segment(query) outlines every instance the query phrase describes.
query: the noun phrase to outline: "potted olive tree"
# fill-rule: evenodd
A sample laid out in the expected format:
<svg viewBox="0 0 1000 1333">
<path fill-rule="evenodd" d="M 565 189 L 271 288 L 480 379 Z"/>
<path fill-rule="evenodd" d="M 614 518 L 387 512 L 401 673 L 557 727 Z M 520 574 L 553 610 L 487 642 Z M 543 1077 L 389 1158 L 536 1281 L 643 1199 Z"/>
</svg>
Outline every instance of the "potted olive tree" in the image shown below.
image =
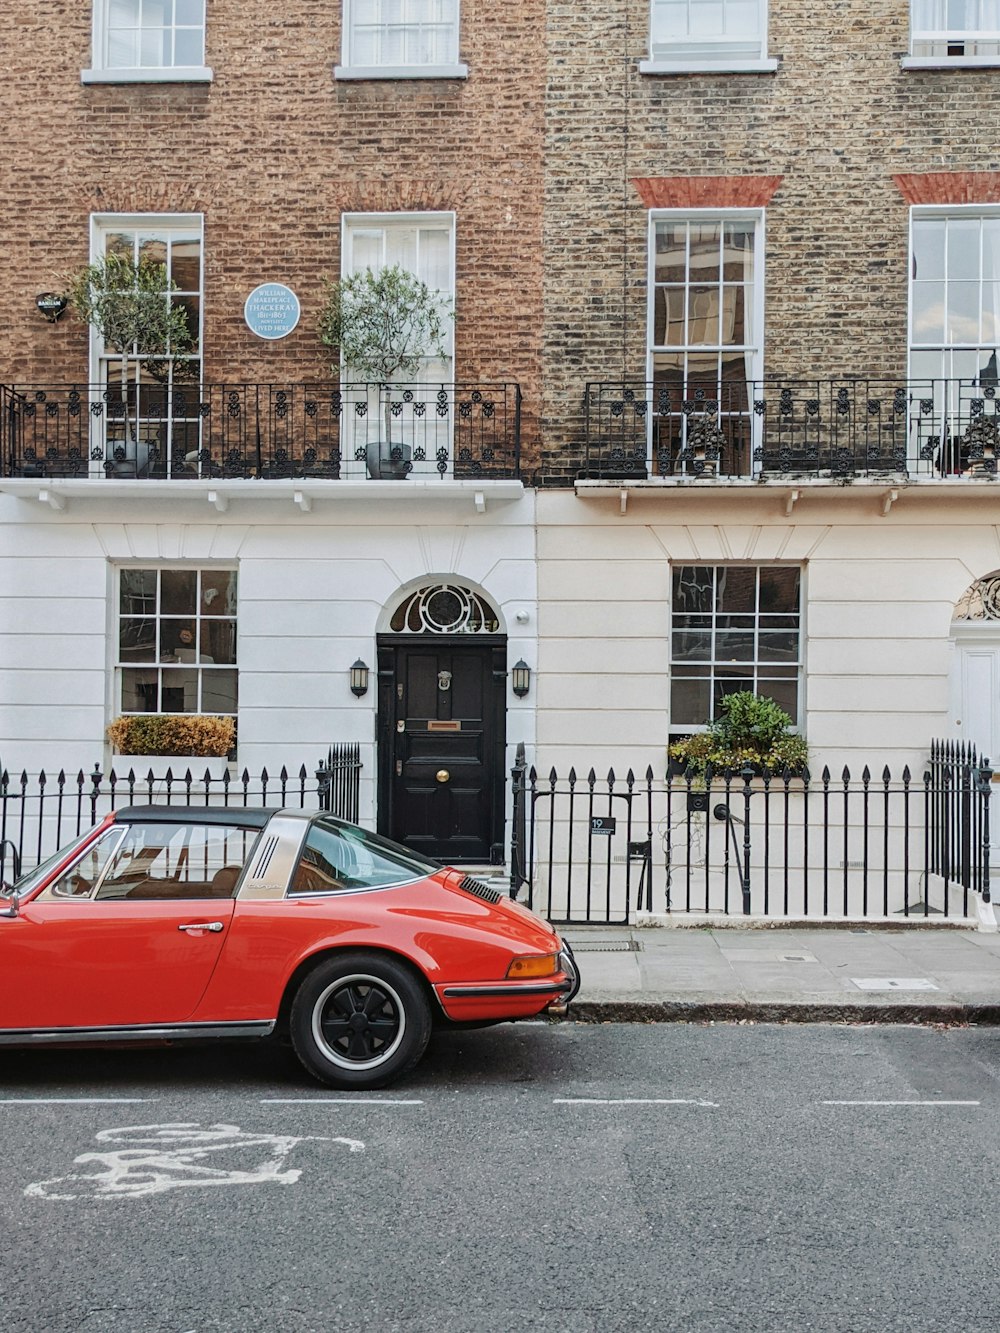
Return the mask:
<svg viewBox="0 0 1000 1333">
<path fill-rule="evenodd" d="M 319 317 L 320 340 L 339 354 L 332 371 L 339 376 L 341 369 L 386 391 L 396 377 L 414 377 L 425 359 L 447 356 L 447 323 L 455 317 L 451 300 L 433 291 L 411 271 L 393 264 L 374 273 L 370 268 L 327 283 L 327 299 Z M 405 478 L 411 467 L 409 446 L 401 439 L 393 442 L 391 394 L 384 392 L 383 438 L 366 443 L 366 464 L 371 478 Z"/>
<path fill-rule="evenodd" d="M 166 266 L 143 255 L 137 262 L 130 253 L 111 251 L 80 270 L 71 281 L 68 294 L 69 302 L 79 319 L 93 328 L 106 346 L 117 352 L 121 360 L 121 392 L 126 442 L 137 442 L 140 406 L 138 384 L 135 388 L 135 418 L 129 419 L 128 357 L 136 358 L 156 375 L 157 362 L 164 358 L 182 356 L 192 348 L 193 340 L 184 307 L 170 299 L 170 294 L 180 289 L 168 277 Z"/>
</svg>

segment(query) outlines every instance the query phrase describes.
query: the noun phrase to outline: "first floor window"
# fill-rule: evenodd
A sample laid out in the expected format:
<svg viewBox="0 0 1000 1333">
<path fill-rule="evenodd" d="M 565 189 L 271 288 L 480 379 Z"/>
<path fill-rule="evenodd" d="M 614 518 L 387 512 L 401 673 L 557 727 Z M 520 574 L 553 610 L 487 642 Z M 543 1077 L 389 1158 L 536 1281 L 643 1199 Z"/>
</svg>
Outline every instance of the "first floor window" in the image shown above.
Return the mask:
<svg viewBox="0 0 1000 1333">
<path fill-rule="evenodd" d="M 162 302 L 179 314 L 165 341 L 158 321 L 133 318 L 126 308 L 124 318 L 110 318 L 92 329 L 92 353 L 96 369 L 96 392 L 105 434 L 103 456 L 105 471 L 113 476 L 165 477 L 197 474 L 205 424 L 200 412 L 202 291 L 202 219 L 196 215 L 101 215 L 93 219 L 92 255 L 95 263 L 110 255 L 120 256 L 138 269 L 151 268 L 163 290 Z M 142 343 L 122 334 L 145 324 L 153 341 Z"/>
<path fill-rule="evenodd" d="M 798 724 L 800 713 L 801 641 L 801 570 L 798 566 L 686 564 L 672 567 L 670 682 L 670 730 L 692 732 L 703 728 L 717 716 L 721 701 L 730 694 L 747 691 L 772 699 Z"/>
<path fill-rule="evenodd" d="M 117 676 L 121 714 L 160 714 L 164 713 L 236 715 L 238 699 L 237 650 L 237 572 L 233 569 L 205 568 L 123 568 L 118 571 L 118 599 L 116 620 Z"/>
<path fill-rule="evenodd" d="M 651 419 L 653 455 L 660 473 L 695 471 L 700 460 L 695 458 L 699 434 L 720 430 L 727 441 L 721 456 L 709 461 L 723 472 L 751 471 L 752 382 L 761 377 L 762 317 L 761 243 L 762 213 L 756 209 L 753 213 L 736 212 L 683 214 L 654 211 L 651 215 L 649 283 L 649 356 L 653 395 Z"/>
<path fill-rule="evenodd" d="M 765 0 L 652 0 L 650 53 L 652 61 L 675 62 L 708 62 L 722 64 L 735 61 L 760 60 L 765 55 Z"/>
<path fill-rule="evenodd" d="M 343 65 L 348 71 L 352 68 L 400 70 L 456 67 L 458 63 L 458 0 L 345 0 Z"/>
<path fill-rule="evenodd" d="M 95 30 L 94 57 L 95 69 L 107 71 L 145 71 L 196 70 L 204 65 L 205 27 L 205 0 L 95 0 Z"/>
<path fill-rule="evenodd" d="M 962 473 L 984 453 L 975 428 L 985 417 L 994 436 L 998 410 L 1000 331 L 1000 208 L 966 207 L 948 211 L 940 208 L 913 209 L 911 231 L 910 284 L 910 373 L 913 397 L 921 402 L 921 449 L 941 472 Z"/>
<path fill-rule="evenodd" d="M 911 0 L 911 53 L 914 57 L 951 59 L 974 58 L 1000 59 L 1000 0 Z"/>
</svg>

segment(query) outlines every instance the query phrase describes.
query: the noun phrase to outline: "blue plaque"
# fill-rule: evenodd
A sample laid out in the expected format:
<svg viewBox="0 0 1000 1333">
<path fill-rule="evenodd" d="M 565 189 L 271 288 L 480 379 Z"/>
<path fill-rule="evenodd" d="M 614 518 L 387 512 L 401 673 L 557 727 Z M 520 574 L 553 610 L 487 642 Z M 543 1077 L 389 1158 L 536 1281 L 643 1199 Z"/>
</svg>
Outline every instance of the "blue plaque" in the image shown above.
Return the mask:
<svg viewBox="0 0 1000 1333">
<path fill-rule="evenodd" d="M 288 336 L 295 329 L 300 317 L 300 303 L 294 292 L 286 285 L 272 282 L 259 285 L 248 295 L 244 309 L 245 322 L 252 333 L 264 339 L 275 340 Z"/>
</svg>

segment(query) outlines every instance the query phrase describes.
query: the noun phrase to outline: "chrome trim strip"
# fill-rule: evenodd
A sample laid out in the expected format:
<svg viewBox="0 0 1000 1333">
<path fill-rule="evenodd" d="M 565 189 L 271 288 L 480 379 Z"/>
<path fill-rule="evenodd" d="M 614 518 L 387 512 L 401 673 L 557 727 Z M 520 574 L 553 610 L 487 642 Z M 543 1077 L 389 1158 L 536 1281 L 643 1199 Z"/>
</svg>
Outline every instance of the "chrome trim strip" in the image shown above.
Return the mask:
<svg viewBox="0 0 1000 1333">
<path fill-rule="evenodd" d="M 512 983 L 503 986 L 491 985 L 478 985 L 445 987 L 443 993 L 445 997 L 508 996 L 557 994 L 567 988 L 567 982 L 539 983 L 526 984 Z"/>
<path fill-rule="evenodd" d="M 115 1042 L 142 1040 L 174 1040 L 208 1038 L 259 1038 L 272 1035 L 277 1020 L 257 1020 L 244 1022 L 217 1022 L 74 1028 L 20 1029 L 0 1029 L 0 1045 L 26 1045 Z"/>
</svg>

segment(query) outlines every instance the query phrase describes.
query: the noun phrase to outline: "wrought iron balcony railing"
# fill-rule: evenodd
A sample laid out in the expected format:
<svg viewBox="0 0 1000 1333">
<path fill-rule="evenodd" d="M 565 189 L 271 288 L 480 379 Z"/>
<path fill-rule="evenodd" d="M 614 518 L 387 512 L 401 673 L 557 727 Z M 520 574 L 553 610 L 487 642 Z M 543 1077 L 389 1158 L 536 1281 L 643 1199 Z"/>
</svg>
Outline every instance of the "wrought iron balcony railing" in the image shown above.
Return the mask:
<svg viewBox="0 0 1000 1333">
<path fill-rule="evenodd" d="M 296 478 L 346 479 L 367 477 L 516 478 L 520 470 L 521 389 L 515 384 L 184 384 L 132 386 L 126 398 L 118 385 L 56 384 L 0 386 L 0 476 L 30 478 L 78 477 L 151 479 Z"/>
<path fill-rule="evenodd" d="M 899 380 L 834 379 L 674 385 L 624 380 L 586 385 L 583 475 L 598 478 L 687 477 L 691 478 L 816 477 L 844 478 L 889 475 L 919 477 L 995 477 L 1000 449 L 1000 398 L 997 384 L 965 380 Z"/>
</svg>

